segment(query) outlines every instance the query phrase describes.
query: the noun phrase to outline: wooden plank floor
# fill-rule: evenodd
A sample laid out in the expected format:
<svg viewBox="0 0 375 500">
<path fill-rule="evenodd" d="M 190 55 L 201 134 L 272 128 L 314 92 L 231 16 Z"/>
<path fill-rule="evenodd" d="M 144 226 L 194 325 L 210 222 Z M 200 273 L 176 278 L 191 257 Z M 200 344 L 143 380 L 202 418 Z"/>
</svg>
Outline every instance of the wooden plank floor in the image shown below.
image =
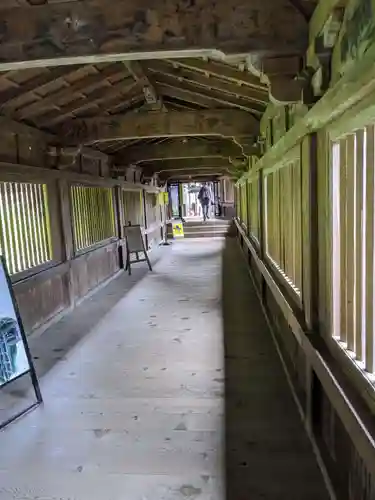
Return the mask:
<svg viewBox="0 0 375 500">
<path fill-rule="evenodd" d="M 0 434 L 0 500 L 174 500 L 183 499 L 206 500 L 323 500 L 327 498 L 322 481 L 292 399 L 256 297 L 237 246 L 234 240 L 189 240 L 175 243 L 162 251 L 162 256 L 152 273 L 144 274 L 120 297 L 124 275 L 100 292 L 102 298 L 115 292 L 116 300 L 111 308 L 109 297 L 100 317 L 93 321 L 95 297 L 32 343 L 33 352 L 48 358 L 48 351 L 37 347 L 39 343 L 76 332 L 79 337 L 54 365 L 49 359 L 38 359 L 45 405 Z"/>
</svg>

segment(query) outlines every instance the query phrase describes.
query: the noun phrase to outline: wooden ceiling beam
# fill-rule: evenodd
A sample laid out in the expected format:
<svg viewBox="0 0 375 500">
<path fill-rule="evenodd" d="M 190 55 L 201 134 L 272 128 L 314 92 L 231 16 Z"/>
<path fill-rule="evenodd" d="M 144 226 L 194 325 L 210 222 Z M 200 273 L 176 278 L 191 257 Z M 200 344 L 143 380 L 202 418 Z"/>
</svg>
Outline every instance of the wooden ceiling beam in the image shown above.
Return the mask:
<svg viewBox="0 0 375 500">
<path fill-rule="evenodd" d="M 109 107 L 107 107 L 107 112 L 112 115 L 113 114 L 114 115 L 125 112 L 127 110 L 131 109 L 136 105 L 137 105 L 141 106 L 144 99 L 143 93 L 139 93 L 132 96 L 126 96 L 128 97 L 123 99 L 118 103 Z"/>
<path fill-rule="evenodd" d="M 289 6 L 286 1 L 269 2 L 262 0 L 226 0 L 203 0 L 187 3 L 183 0 L 160 0 L 156 5 L 154 0 L 111 0 L 83 0 L 79 2 L 51 3 L 31 8 L 19 7 L 1 10 L 2 28 L 2 42 L 0 46 L 0 70 L 41 66 L 53 66 L 78 63 L 93 63 L 117 60 L 166 57 L 166 51 L 170 51 L 171 57 L 185 57 L 190 50 L 193 55 L 220 52 L 227 54 L 259 52 L 266 53 L 303 53 L 307 47 L 308 25 L 300 14 Z"/>
<path fill-rule="evenodd" d="M 106 82 L 105 78 L 117 74 L 123 74 L 118 68 L 109 67 L 96 74 L 88 76 L 61 90 L 53 93 L 39 100 L 28 106 L 24 107 L 15 114 L 15 118 L 19 120 L 29 119 L 33 116 L 42 114 L 47 108 L 59 108 L 65 100 L 69 99 L 76 94 L 86 97 L 90 92 L 94 93 L 97 86 Z M 118 88 L 124 86 L 129 88 L 135 85 L 135 83 L 131 77 L 125 78 L 126 75 L 124 74 L 125 79 L 113 86 L 107 82 L 107 86 L 104 90 L 109 91 L 114 88 Z"/>
<path fill-rule="evenodd" d="M 199 158 L 214 157 L 219 158 L 238 157 L 242 156 L 241 148 L 232 142 L 223 140 L 209 142 L 207 143 L 201 140 L 195 138 L 189 139 L 183 138 L 158 144 L 154 144 L 147 146 L 139 146 L 130 148 L 120 157 L 116 157 L 115 161 L 121 161 L 122 163 L 135 164 L 152 161 L 157 162 L 171 159 L 190 158 Z"/>
<path fill-rule="evenodd" d="M 158 90 L 163 96 L 166 101 L 168 101 L 168 98 L 176 99 L 180 101 L 185 103 L 185 107 L 189 107 L 191 105 L 198 108 L 210 109 L 219 107 L 217 102 L 213 101 L 202 95 L 196 94 L 198 93 L 187 92 L 183 89 L 173 86 L 157 83 Z"/>
<path fill-rule="evenodd" d="M 170 96 L 164 95 L 164 101 L 167 105 L 169 110 L 197 110 L 202 109 L 202 107 L 193 103 L 188 103 L 177 99 Z M 204 108 L 206 108 L 205 105 Z"/>
<path fill-rule="evenodd" d="M 24 98 L 26 95 L 30 94 L 38 96 L 38 91 L 42 89 L 45 86 L 61 78 L 77 71 L 78 67 L 59 67 L 51 70 L 47 69 L 36 76 L 20 84 L 18 84 L 14 87 L 6 90 L 0 93 L 0 110 L 6 112 L 9 110 L 17 109 L 17 104 L 20 100 L 20 98 Z M 7 77 L 6 72 L 3 76 Z"/>
<path fill-rule="evenodd" d="M 268 90 L 266 87 L 263 89 L 241 85 L 240 82 L 236 83 L 226 80 L 221 79 L 213 75 L 199 72 L 179 66 L 169 64 L 162 61 L 149 61 L 148 64 L 149 71 L 152 73 L 156 73 L 184 81 L 186 80 L 196 85 L 205 89 L 210 89 L 241 98 L 250 100 L 265 106 L 268 104 Z M 242 72 L 238 71 L 240 77 Z"/>
<path fill-rule="evenodd" d="M 180 181 L 184 182 L 191 181 L 195 180 L 201 182 L 211 182 L 219 179 L 223 177 L 237 179 L 237 177 L 233 175 L 227 173 L 217 172 L 213 172 L 209 174 L 205 172 L 200 172 L 192 174 L 178 174 L 171 176 L 167 178 L 161 178 L 160 180 L 165 182 L 168 181 L 174 181 L 172 182 Z"/>
<path fill-rule="evenodd" d="M 214 157 L 212 158 L 189 158 L 171 159 L 161 162 L 155 162 L 143 163 L 142 166 L 143 171 L 157 173 L 169 171 L 176 171 L 200 169 L 205 168 L 209 169 L 214 168 L 218 168 L 235 169 L 235 166 L 226 158 Z"/>
<path fill-rule="evenodd" d="M 208 89 L 203 87 L 197 86 L 185 79 L 176 79 L 167 75 L 155 74 L 155 83 L 167 92 L 166 87 L 177 88 L 179 92 L 197 98 L 197 103 L 202 98 L 210 103 L 210 107 L 218 107 L 219 104 L 222 107 L 240 109 L 260 116 L 264 113 L 266 106 L 240 98 L 237 98 L 228 94 L 212 89 Z"/>
<path fill-rule="evenodd" d="M 212 176 L 221 176 L 228 175 L 230 176 L 234 174 L 229 169 L 223 168 L 219 168 L 215 168 L 208 169 L 178 170 L 165 172 L 161 172 L 157 174 L 160 179 L 166 180 L 174 178 L 198 177 L 207 175 Z"/>
<path fill-rule="evenodd" d="M 89 107 L 96 106 L 104 102 L 116 100 L 116 102 L 123 97 L 122 104 L 125 98 L 134 97 L 134 93 L 139 96 L 138 84 L 133 79 L 129 78 L 112 86 L 105 87 L 101 87 L 86 95 L 83 95 L 82 98 L 75 100 L 67 105 L 61 107 L 60 111 L 55 114 L 55 117 L 45 118 L 41 117 L 37 122 L 38 126 L 48 127 L 53 126 L 65 121 L 70 117 Z M 127 94 L 132 93 L 130 96 Z"/>
<path fill-rule="evenodd" d="M 191 58 L 181 59 L 167 60 L 168 63 L 175 67 L 180 67 L 191 71 L 195 71 L 206 75 L 216 77 L 230 83 L 245 85 L 251 88 L 256 89 L 262 92 L 268 92 L 267 85 L 260 81 L 259 77 L 247 71 L 242 71 L 229 65 L 214 61 L 205 61 L 201 59 Z"/>
<path fill-rule="evenodd" d="M 91 144 L 101 141 L 110 141 L 124 139 L 161 137 L 210 135 L 226 137 L 255 136 L 259 135 L 259 121 L 250 114 L 239 110 L 225 110 L 225 112 L 216 110 L 205 110 L 203 111 L 191 111 L 184 112 L 174 111 L 168 112 L 130 113 L 123 115 L 115 115 L 111 117 L 101 117 L 85 119 L 76 119 L 67 124 L 61 131 L 62 136 L 71 144 Z"/>
</svg>

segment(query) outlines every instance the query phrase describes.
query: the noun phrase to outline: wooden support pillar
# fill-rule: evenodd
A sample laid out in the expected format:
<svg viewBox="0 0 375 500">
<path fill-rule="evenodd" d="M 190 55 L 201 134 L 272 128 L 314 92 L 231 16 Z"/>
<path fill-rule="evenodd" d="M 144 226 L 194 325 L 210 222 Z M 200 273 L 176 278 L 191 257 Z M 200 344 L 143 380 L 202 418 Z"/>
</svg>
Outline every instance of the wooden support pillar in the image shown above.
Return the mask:
<svg viewBox="0 0 375 500">
<path fill-rule="evenodd" d="M 146 191 L 143 189 L 141 193 L 143 204 L 144 219 L 145 239 L 145 245 L 147 252 L 149 248 L 148 246 L 149 244 L 149 240 L 147 232 L 148 226 L 146 204 Z"/>
<path fill-rule="evenodd" d="M 123 192 L 121 186 L 117 186 L 114 188 L 115 210 L 115 218 L 118 236 L 120 241 L 118 250 L 119 254 L 119 265 L 120 269 L 125 268 L 126 264 L 126 252 L 124 252 L 123 244 L 124 234 L 124 227 L 126 223 L 124 215 L 123 204 Z"/>
<path fill-rule="evenodd" d="M 184 220 L 183 213 L 183 190 L 182 185 L 179 181 L 178 184 L 178 199 L 179 215 L 180 219 Z"/>
<path fill-rule="evenodd" d="M 302 182 L 302 259 L 303 266 L 302 273 L 302 297 L 307 328 L 315 332 L 319 331 L 319 320 L 318 316 L 319 300 L 318 294 L 319 290 L 318 275 L 317 268 L 319 260 L 318 245 L 318 214 L 317 191 L 317 134 L 310 134 L 304 141 L 301 147 L 301 158 L 302 164 L 301 168 Z"/>
<path fill-rule="evenodd" d="M 302 206 L 302 262 L 303 266 L 302 271 L 302 298 L 306 324 L 308 330 L 313 331 L 315 335 L 319 334 L 319 274 L 318 270 L 319 260 L 319 235 L 318 212 L 318 147 L 317 134 L 312 134 L 305 139 L 301 147 L 301 156 Z M 309 432 L 313 433 L 313 425 L 314 415 L 317 410 L 313 392 L 314 388 L 314 372 L 310 361 L 306 358 L 305 379 L 305 410 L 306 425 Z"/>
<path fill-rule="evenodd" d="M 60 210 L 61 219 L 62 239 L 63 243 L 62 248 L 62 260 L 63 260 L 69 263 L 68 279 L 68 289 L 70 306 L 74 306 L 75 302 L 75 291 L 73 271 L 70 263 L 74 256 L 73 224 L 72 219 L 70 196 L 70 186 L 68 182 L 64 180 L 60 180 L 58 183 Z"/>
<path fill-rule="evenodd" d="M 259 189 L 259 240 L 260 250 L 259 248 L 260 257 L 263 262 L 265 261 L 266 253 L 266 198 L 264 194 L 265 192 L 265 177 L 263 169 L 259 173 L 258 183 Z M 262 273 L 261 278 L 261 297 L 264 304 L 266 307 L 266 295 L 267 285 L 264 277 Z"/>
</svg>

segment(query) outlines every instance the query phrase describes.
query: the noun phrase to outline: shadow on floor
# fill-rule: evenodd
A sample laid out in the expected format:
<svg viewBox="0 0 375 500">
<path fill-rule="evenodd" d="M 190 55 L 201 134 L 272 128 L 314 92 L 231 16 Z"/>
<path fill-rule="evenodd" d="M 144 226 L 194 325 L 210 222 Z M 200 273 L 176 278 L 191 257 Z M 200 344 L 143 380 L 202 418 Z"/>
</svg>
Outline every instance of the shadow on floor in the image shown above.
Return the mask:
<svg viewBox="0 0 375 500">
<path fill-rule="evenodd" d="M 29 343 L 38 376 L 42 378 L 51 368 L 68 354 L 103 318 L 107 314 L 149 273 L 146 262 L 132 265 L 132 275 L 130 276 L 124 271 L 105 286 L 86 299 L 76 308 L 46 330 L 41 335 L 31 336 Z M 155 249 L 150 255 L 151 264 L 156 265 L 159 260 L 165 256 L 169 248 L 161 246 Z"/>
<path fill-rule="evenodd" d="M 116 305 L 122 299 L 149 273 L 147 263 L 140 263 L 132 266 L 132 275 L 130 276 L 124 271 L 105 286 L 86 299 L 76 308 L 39 335 L 31 335 L 29 342 L 30 349 L 39 381 L 60 361 L 65 358 L 72 349 L 87 336 L 90 332 Z M 15 413 L 14 407 L 18 409 L 18 405 L 25 407 L 34 401 L 34 393 L 31 389 L 31 381 L 29 376 L 25 375 L 1 390 L 0 395 L 0 422 L 4 421 Z M 149 255 L 153 266 L 168 253 L 168 247 L 160 246 Z"/>
<path fill-rule="evenodd" d="M 288 386 L 259 302 L 238 245 L 234 239 L 227 239 L 223 255 L 223 318 L 225 353 L 226 387 L 225 391 L 226 421 L 226 500 L 324 500 L 328 499 L 323 480 Z"/>
</svg>

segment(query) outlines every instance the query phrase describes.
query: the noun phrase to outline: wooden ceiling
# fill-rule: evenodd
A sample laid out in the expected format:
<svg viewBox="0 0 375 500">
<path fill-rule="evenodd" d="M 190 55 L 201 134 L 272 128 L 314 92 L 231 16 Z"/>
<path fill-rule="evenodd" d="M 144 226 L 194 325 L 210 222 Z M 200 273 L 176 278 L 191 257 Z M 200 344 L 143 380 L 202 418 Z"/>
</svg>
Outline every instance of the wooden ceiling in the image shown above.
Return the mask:
<svg viewBox="0 0 375 500">
<path fill-rule="evenodd" d="M 62 137 L 63 132 L 81 120 L 89 119 L 131 116 L 146 113 L 190 112 L 206 110 L 219 110 L 224 114 L 237 109 L 249 117 L 249 122 L 259 121 L 269 101 L 269 86 L 246 68 L 246 54 L 227 58 L 225 62 L 209 57 L 160 58 L 118 62 L 102 62 L 94 64 L 59 65 L 59 61 L 47 67 L 30 67 L 0 73 L 0 114 L 13 120 Z M 189 137 L 188 143 L 184 138 L 155 137 L 143 139 L 95 140 L 89 145 L 112 156 L 116 164 L 125 167 L 130 160 L 150 172 L 163 172 L 167 178 L 172 168 L 161 169 L 160 162 L 190 158 L 185 170 L 175 169 L 184 176 L 194 173 L 189 146 L 195 153 L 197 166 L 201 158 L 220 158 L 217 149 L 223 148 L 230 169 L 232 155 L 243 160 L 244 151 L 230 137 L 220 140 L 203 134 Z M 57 4 L 76 5 L 76 0 L 35 0 L 2 0 L 1 9 L 7 9 L 5 18 L 14 20 L 17 8 L 32 7 L 49 6 L 54 9 Z M 297 11 L 301 19 L 308 20 L 316 4 L 314 0 L 273 0 L 278 7 L 284 2 L 283 9 Z M 252 144 L 257 138 L 249 126 L 248 142 Z M 216 162 L 216 171 L 227 172 L 221 160 Z M 170 145 L 171 157 L 166 156 L 166 145 Z M 273 56 L 278 58 L 278 47 L 274 47 Z M 140 148 L 146 151 L 139 160 Z M 181 156 L 176 157 L 176 151 L 181 149 Z M 280 47 L 281 54 L 285 56 L 284 48 Z M 297 54 L 292 52 L 291 56 L 295 58 Z"/>
<path fill-rule="evenodd" d="M 197 110 L 242 110 L 259 120 L 268 102 L 268 87 L 248 72 L 232 65 L 210 60 L 196 59 L 184 59 L 182 60 L 149 60 L 124 63 L 120 62 L 89 65 L 62 66 L 55 68 L 37 68 L 0 73 L 0 114 L 11 119 L 57 135 L 76 118 L 91 118 L 157 111 L 167 112 L 174 110 L 192 111 Z M 132 148 L 129 153 L 133 151 L 135 145 L 146 147 L 152 144 L 166 142 L 167 138 L 159 139 L 98 141 L 94 144 L 95 148 L 110 155 L 115 155 L 116 161 L 126 166 L 126 148 Z"/>
<path fill-rule="evenodd" d="M 30 69 L 0 73 L 0 110 L 3 115 L 53 133 L 57 133 L 63 124 L 76 117 L 82 118 L 111 115 L 137 110 L 149 105 L 147 89 L 156 92 L 155 105 L 162 102 L 166 110 L 179 109 L 195 110 L 200 109 L 241 109 L 259 118 L 264 111 L 268 101 L 268 90 L 266 85 L 260 83 L 259 78 L 225 64 L 211 61 L 187 59 L 179 61 L 146 61 L 134 63 L 104 63 L 95 65 L 73 66 L 63 66 L 56 68 Z M 138 76 L 140 67 L 144 73 L 143 77 Z M 136 63 L 137 71 L 131 70 Z"/>
</svg>

